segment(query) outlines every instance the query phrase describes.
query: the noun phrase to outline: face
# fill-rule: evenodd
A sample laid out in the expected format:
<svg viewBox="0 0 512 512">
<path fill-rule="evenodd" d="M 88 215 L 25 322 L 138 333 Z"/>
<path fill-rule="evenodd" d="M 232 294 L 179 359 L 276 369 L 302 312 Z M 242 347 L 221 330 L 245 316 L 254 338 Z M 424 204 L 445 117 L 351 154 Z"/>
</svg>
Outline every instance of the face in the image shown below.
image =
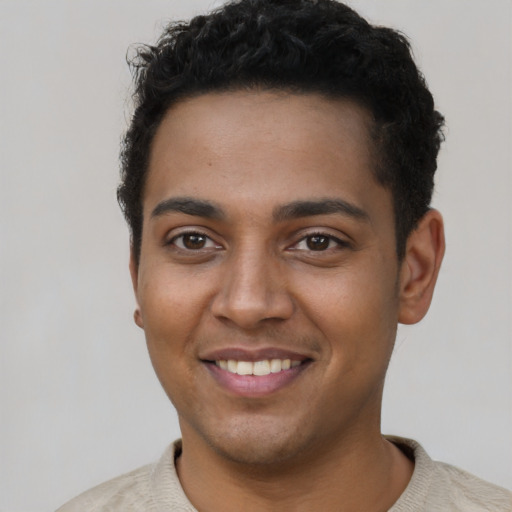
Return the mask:
<svg viewBox="0 0 512 512">
<path fill-rule="evenodd" d="M 396 256 L 392 196 L 372 178 L 368 112 L 351 102 L 328 100 L 319 96 L 264 92 L 206 94 L 177 104 L 168 112 L 155 136 L 144 197 L 142 246 L 138 268 L 132 261 L 132 275 L 139 307 L 136 322 L 144 329 L 152 362 L 162 385 L 178 411 L 184 445 L 195 443 L 229 459 L 252 464 L 290 460 L 327 450 L 349 438 L 363 437 L 379 431 L 382 387 L 395 336 L 399 310 L 397 291 L 399 268 Z"/>
</svg>

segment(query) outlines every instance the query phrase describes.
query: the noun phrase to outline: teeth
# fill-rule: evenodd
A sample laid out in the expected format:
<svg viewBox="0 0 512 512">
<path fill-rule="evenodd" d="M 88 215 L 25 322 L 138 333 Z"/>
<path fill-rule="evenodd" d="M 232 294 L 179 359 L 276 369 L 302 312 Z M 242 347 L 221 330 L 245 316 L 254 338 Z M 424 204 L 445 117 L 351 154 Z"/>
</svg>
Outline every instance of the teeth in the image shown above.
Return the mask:
<svg viewBox="0 0 512 512">
<path fill-rule="evenodd" d="M 282 369 L 282 364 L 280 359 L 272 359 L 270 362 L 270 369 L 271 373 L 277 373 L 281 371 Z"/>
<path fill-rule="evenodd" d="M 229 359 L 231 360 L 219 360 L 214 363 L 222 369 L 231 373 L 235 373 L 239 375 L 248 375 L 263 376 L 272 373 L 278 373 L 281 371 L 296 367 L 300 365 L 302 361 L 286 359 L 279 359 L 263 360 L 254 362 L 246 361 L 238 361 Z"/>
<path fill-rule="evenodd" d="M 253 372 L 254 366 L 252 362 L 240 361 L 239 362 L 238 360 L 236 373 L 240 375 L 249 375 L 253 374 Z"/>
<path fill-rule="evenodd" d="M 262 361 L 258 361 L 253 363 L 253 375 L 257 375 L 261 376 L 270 374 L 270 364 L 268 360 L 264 360 Z"/>
</svg>

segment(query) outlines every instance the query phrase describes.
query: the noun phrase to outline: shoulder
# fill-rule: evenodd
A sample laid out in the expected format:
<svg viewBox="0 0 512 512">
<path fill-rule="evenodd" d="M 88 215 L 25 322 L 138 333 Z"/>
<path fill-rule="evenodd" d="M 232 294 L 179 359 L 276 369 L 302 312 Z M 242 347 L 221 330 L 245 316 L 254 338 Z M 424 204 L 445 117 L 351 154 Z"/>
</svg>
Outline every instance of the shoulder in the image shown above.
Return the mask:
<svg viewBox="0 0 512 512">
<path fill-rule="evenodd" d="M 182 449 L 178 440 L 170 446 L 157 463 L 144 466 L 94 487 L 73 499 L 61 507 L 55 512 L 155 512 L 163 510 L 170 510 L 184 512 L 196 512 L 185 496 L 176 473 L 174 462 L 176 454 Z"/>
<path fill-rule="evenodd" d="M 449 510 L 453 512 L 512 512 L 512 493 L 505 489 L 485 481 L 455 466 L 432 460 L 418 442 L 412 440 L 394 437 L 387 438 L 398 446 L 407 455 L 414 459 L 415 465 L 414 473 L 408 486 L 390 512 L 423 511 L 433 512 Z"/>
<path fill-rule="evenodd" d="M 151 499 L 149 490 L 150 486 L 149 481 L 153 466 L 147 465 L 101 484 L 81 494 L 57 510 L 57 512 L 88 512 L 122 510 L 129 512 L 140 510 L 152 510 L 149 501 Z"/>
<path fill-rule="evenodd" d="M 472 511 L 499 512 L 512 512 L 512 493 L 503 488 L 483 480 L 457 467 L 441 462 L 434 462 L 435 468 L 433 477 L 432 490 L 432 502 L 442 505 L 444 500 L 449 498 L 448 503 L 454 507 L 453 510 L 458 510 L 472 512 Z"/>
</svg>

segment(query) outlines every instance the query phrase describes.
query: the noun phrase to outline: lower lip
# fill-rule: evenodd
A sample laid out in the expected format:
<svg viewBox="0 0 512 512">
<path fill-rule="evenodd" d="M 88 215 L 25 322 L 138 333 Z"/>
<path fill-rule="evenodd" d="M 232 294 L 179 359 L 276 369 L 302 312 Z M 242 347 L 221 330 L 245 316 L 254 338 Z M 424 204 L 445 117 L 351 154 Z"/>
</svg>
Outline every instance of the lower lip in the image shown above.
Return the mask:
<svg viewBox="0 0 512 512">
<path fill-rule="evenodd" d="M 309 361 L 298 366 L 276 373 L 272 373 L 263 376 L 245 375 L 239 375 L 222 369 L 213 363 L 205 363 L 206 368 L 219 384 L 224 388 L 235 395 L 247 397 L 261 397 L 275 392 L 290 384 L 309 366 Z"/>
</svg>

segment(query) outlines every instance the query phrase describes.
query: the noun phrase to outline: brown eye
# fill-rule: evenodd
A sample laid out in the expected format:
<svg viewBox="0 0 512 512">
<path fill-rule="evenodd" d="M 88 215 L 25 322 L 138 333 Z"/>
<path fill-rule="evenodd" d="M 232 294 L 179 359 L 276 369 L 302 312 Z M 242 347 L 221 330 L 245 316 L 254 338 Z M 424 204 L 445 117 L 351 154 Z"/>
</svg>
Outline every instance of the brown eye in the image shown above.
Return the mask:
<svg viewBox="0 0 512 512">
<path fill-rule="evenodd" d="M 199 250 L 205 247 L 206 243 L 208 239 L 206 236 L 196 233 L 191 233 L 182 235 L 182 243 L 184 248 L 191 250 Z"/>
<path fill-rule="evenodd" d="M 322 251 L 328 249 L 331 241 L 330 237 L 322 235 L 313 235 L 306 238 L 306 244 L 308 249 L 314 251 Z"/>
<path fill-rule="evenodd" d="M 192 232 L 183 233 L 173 238 L 169 243 L 178 248 L 185 251 L 195 251 L 219 249 L 222 248 L 217 244 L 208 236 L 200 232 Z"/>
</svg>

